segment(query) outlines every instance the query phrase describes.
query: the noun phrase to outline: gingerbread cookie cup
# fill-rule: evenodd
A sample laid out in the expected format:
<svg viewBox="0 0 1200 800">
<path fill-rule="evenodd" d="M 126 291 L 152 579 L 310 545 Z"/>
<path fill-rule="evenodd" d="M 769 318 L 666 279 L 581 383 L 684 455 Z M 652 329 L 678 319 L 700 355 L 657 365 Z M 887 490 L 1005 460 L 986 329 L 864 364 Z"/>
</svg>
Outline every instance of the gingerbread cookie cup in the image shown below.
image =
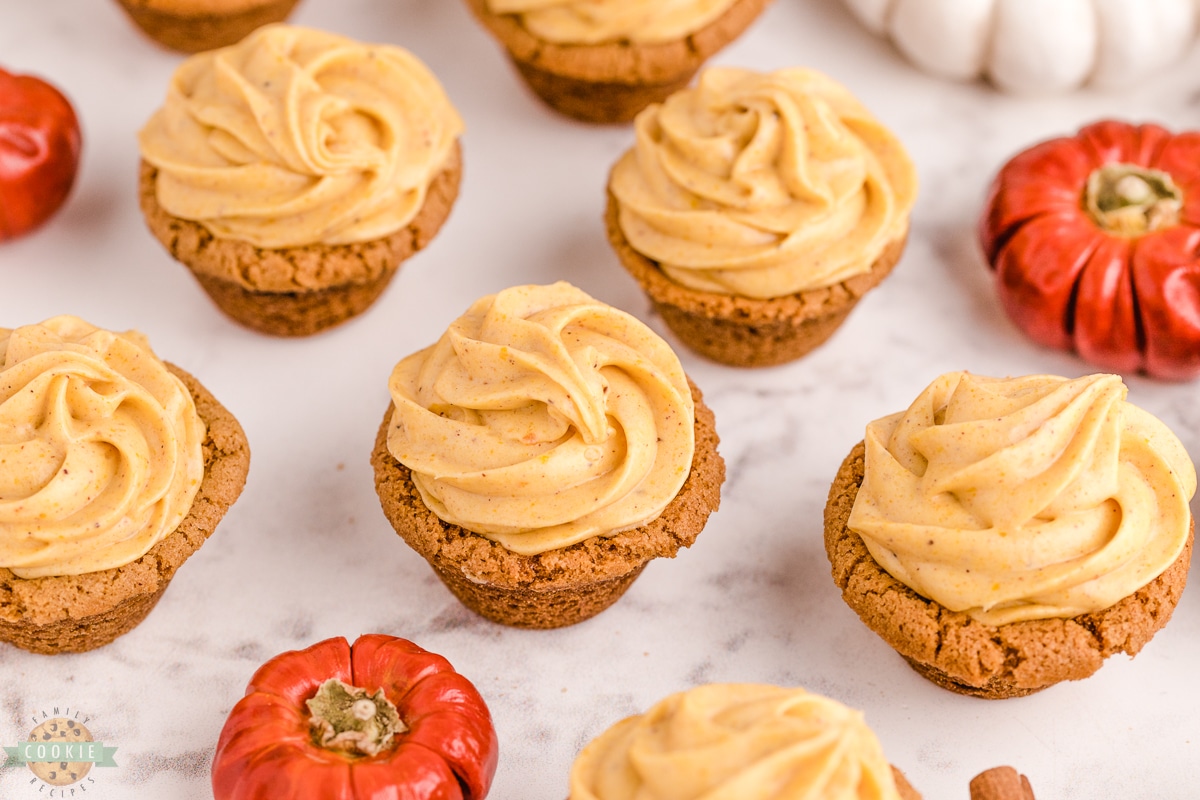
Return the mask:
<svg viewBox="0 0 1200 800">
<path fill-rule="evenodd" d="M 1065 680 L 1078 680 L 1092 675 L 1108 656 L 1121 652 L 1134 656 L 1169 620 L 1185 586 L 1192 549 L 1192 531 L 1181 554 L 1165 572 L 1138 591 L 1106 609 L 1066 619 L 1029 620 L 995 626 L 982 623 L 921 596 L 883 570 L 868 551 L 860 535 L 850 529 L 847 522 L 864 478 L 864 444 L 860 442 L 845 459 L 831 487 L 824 515 L 824 541 L 836 583 L 844 599 L 866 625 L 900 653 L 917 672 L 942 687 L 963 694 L 992 699 L 1024 696 Z"/>
<path fill-rule="evenodd" d="M 261 27 L 235 45 L 201 53 L 184 60 L 171 77 L 163 104 L 139 131 L 141 205 L 151 230 L 173 257 L 187 265 L 225 314 L 256 331 L 283 336 L 308 335 L 337 324 L 365 310 L 378 297 L 402 261 L 426 246 L 448 216 L 460 183 L 462 120 L 434 74 L 413 53 L 393 45 L 368 43 L 314 29 L 278 24 Z"/>
<path fill-rule="evenodd" d="M 738 0 L 718 18 L 685 37 L 666 42 L 640 43 L 623 40 L 589 44 L 557 43 L 543 40 L 523 26 L 517 14 L 492 14 L 486 0 L 466 0 L 475 16 L 505 48 L 508 56 L 529 87 L 551 108 L 569 117 L 589 123 L 621 123 L 630 121 L 644 108 L 685 87 L 705 61 L 744 32 L 771 0 Z"/>
<path fill-rule="evenodd" d="M 444 521 L 426 506 L 411 478 L 411 472 L 391 455 L 386 444 L 394 410 L 390 404 L 380 427 L 371 457 L 376 487 L 385 515 L 405 542 L 427 560 L 440 579 L 463 604 L 489 620 L 518 627 L 547 629 L 575 624 L 596 615 L 617 601 L 654 557 L 674 557 L 680 548 L 690 546 L 718 506 L 726 469 L 717 449 L 718 439 L 711 410 L 703 404 L 699 389 L 690 385 L 695 408 L 695 446 L 691 470 L 681 490 L 656 520 L 610 537 L 596 536 L 567 547 L 530 556 L 520 555 L 490 539 Z"/>
<path fill-rule="evenodd" d="M 722 364 L 751 367 L 775 365 L 799 358 L 829 338 L 862 296 L 889 275 L 904 248 L 917 187 L 915 168 L 899 140 L 841 85 L 816 71 L 794 68 L 765 72 L 713 66 L 702 73 L 694 85 L 644 110 L 635 120 L 633 145 L 617 160 L 608 176 L 605 220 L 608 238 L 622 265 L 637 279 L 669 326 L 689 347 Z"/>
<path fill-rule="evenodd" d="M 863 296 L 886 278 L 902 256 L 908 235 L 890 242 L 868 272 L 851 277 L 834 285 L 775 298 L 761 299 L 690 289 L 670 279 L 655 262 L 633 249 L 620 228 L 616 199 L 609 193 L 605 217 L 607 236 L 622 265 L 636 279 L 665 322 L 684 344 L 707 358 L 728 366 L 761 367 L 783 364 L 798 359 L 828 340 L 845 320 Z"/>
<path fill-rule="evenodd" d="M 286 20 L 299 0 L 117 0 L 130 18 L 146 35 L 163 46 L 183 53 L 194 53 L 234 44 L 260 26 Z"/>
<path fill-rule="evenodd" d="M 386 237 L 366 242 L 340 245 L 319 244 L 273 249 L 257 247 L 247 242 L 217 237 L 200 223 L 173 216 L 159 205 L 154 188 L 158 170 L 142 161 L 139 177 L 140 205 L 149 229 L 174 259 L 184 264 L 220 309 L 233 320 L 256 331 L 277 336 L 308 336 L 339 324 L 365 311 L 383 292 L 403 262 L 429 244 L 448 217 L 458 193 L 462 173 L 461 146 L 456 144 L 447 164 L 432 181 L 420 211 L 404 228 Z"/>
<path fill-rule="evenodd" d="M 168 363 L 168 370 L 184 382 L 207 429 L 202 445 L 204 465 L 203 479 L 186 517 L 174 530 L 140 558 L 123 566 L 77 575 L 23 579 L 0 567 L 0 640 L 42 655 L 86 651 L 108 644 L 140 623 L 159 600 L 178 568 L 202 546 L 243 489 L 251 455 L 245 434 L 236 419 L 191 375 Z"/>
</svg>

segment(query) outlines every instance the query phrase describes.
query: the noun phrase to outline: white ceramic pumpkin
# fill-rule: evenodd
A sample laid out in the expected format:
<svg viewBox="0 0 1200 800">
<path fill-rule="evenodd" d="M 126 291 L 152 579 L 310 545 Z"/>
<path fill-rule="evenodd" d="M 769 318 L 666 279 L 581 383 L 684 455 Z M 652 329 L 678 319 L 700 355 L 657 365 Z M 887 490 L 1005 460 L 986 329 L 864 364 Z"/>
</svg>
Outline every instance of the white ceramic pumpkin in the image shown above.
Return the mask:
<svg viewBox="0 0 1200 800">
<path fill-rule="evenodd" d="M 1058 92 L 1087 84 L 1107 89 L 1132 85 L 1180 58 L 1194 42 L 1200 17 L 1200 0 L 843 0 L 871 31 L 888 37 L 902 53 L 924 71 L 964 81 L 984 76 L 1003 90 L 1020 93 Z"/>
</svg>

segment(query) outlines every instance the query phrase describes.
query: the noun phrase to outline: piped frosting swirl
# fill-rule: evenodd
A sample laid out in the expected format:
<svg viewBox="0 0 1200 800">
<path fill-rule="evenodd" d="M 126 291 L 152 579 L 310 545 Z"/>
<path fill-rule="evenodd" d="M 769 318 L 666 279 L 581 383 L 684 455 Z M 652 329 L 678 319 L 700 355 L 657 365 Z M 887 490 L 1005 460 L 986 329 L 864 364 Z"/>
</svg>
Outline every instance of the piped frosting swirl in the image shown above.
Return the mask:
<svg viewBox="0 0 1200 800">
<path fill-rule="evenodd" d="M 615 164 L 608 186 L 617 203 L 620 230 L 633 248 L 656 263 L 673 280 L 692 289 L 764 299 L 830 286 L 870 270 L 888 244 L 906 235 L 916 191 L 916 172 L 903 147 L 845 88 L 819 73 L 797 68 L 762 74 L 743 69 L 709 68 L 696 84 L 643 111 L 636 120 L 636 145 Z"/>
<path fill-rule="evenodd" d="M 713 684 L 670 696 L 644 714 L 620 721 L 584 748 L 571 770 L 569 800 L 787 800 L 791 798 L 819 798 L 823 800 L 899 800 L 891 769 L 873 732 L 866 726 L 862 714 L 834 701 L 802 690 L 750 684 Z"/>
<path fill-rule="evenodd" d="M 596 535 L 612 535 L 656 519 L 680 490 L 690 471 L 694 448 L 694 407 L 688 383 L 677 357 L 663 340 L 636 318 L 594 299 L 562 281 L 549 286 L 518 286 L 478 300 L 434 345 L 399 362 L 388 384 L 395 407 L 388 435 L 388 450 L 408 468 L 425 504 L 443 520 L 495 540 L 515 553 L 531 555 L 570 545 Z"/>
<path fill-rule="evenodd" d="M 1045 618 L 1066 618 L 1107 608 L 1153 580 L 1175 561 L 1186 543 L 1192 521 L 1188 504 L 1196 489 L 1196 471 L 1182 444 L 1158 419 L 1124 400 L 1128 389 L 1116 375 L 1093 375 L 1071 380 L 1050 375 L 998 380 L 960 372 L 939 376 L 906 411 L 871 422 L 866 431 L 865 476 L 848 522 L 881 567 L 922 596 L 990 625 Z"/>
<path fill-rule="evenodd" d="M 561 44 L 593 44 L 615 41 L 627 41 L 646 44 L 680 40 L 714 22 L 738 0 L 487 0 L 488 10 L 494 14 L 516 14 L 527 31 L 544 40 Z"/>
<path fill-rule="evenodd" d="M 202 444 L 206 429 L 185 386 L 154 354 L 139 332 L 114 333 L 96 328 L 78 318 L 65 316 L 10 330 L 0 328 L 0 564 L 22 578 L 81 574 L 121 566 L 139 558 L 177 527 L 188 513 L 204 474 Z"/>
<path fill-rule="evenodd" d="M 279 24 L 262 27 L 236 45 L 191 56 L 174 73 L 165 102 L 138 135 L 143 158 L 157 169 L 157 202 L 172 215 L 204 224 L 216 237 L 244 241 L 262 248 L 297 247 L 312 244 L 338 245 L 375 240 L 397 232 L 420 212 L 431 180 L 445 167 L 463 124 L 433 74 L 409 52 L 394 46 L 365 44 L 320 31 Z"/>
</svg>

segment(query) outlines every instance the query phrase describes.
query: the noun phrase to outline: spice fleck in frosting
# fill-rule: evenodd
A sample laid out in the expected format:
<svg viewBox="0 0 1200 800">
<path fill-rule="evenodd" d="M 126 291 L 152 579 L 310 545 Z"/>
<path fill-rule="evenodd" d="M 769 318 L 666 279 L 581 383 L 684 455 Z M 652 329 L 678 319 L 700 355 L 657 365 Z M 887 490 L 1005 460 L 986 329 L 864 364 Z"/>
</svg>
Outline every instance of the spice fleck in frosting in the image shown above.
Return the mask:
<svg viewBox="0 0 1200 800">
<path fill-rule="evenodd" d="M 824 800 L 900 800 L 895 779 L 878 741 L 861 714 L 834 701 L 805 691 L 752 684 L 713 684 L 672 695 L 643 714 L 620 721 L 584 748 L 570 771 L 570 800 L 780 800 L 787 798 L 820 798 Z"/>
<path fill-rule="evenodd" d="M 671 280 L 695 290 L 766 299 L 827 287 L 868 272 L 890 243 L 904 236 L 916 191 L 916 172 L 901 144 L 843 87 L 819 73 L 797 68 L 765 74 L 734 68 L 712 68 L 703 72 L 697 84 L 640 113 L 636 121 L 636 144 L 614 166 L 609 187 L 618 204 L 620 230 L 634 250 L 657 263 Z"/>
<path fill-rule="evenodd" d="M 204 476 L 202 445 L 206 430 L 188 390 L 153 353 L 144 337 L 136 332 L 114 333 L 96 328 L 76 317 L 60 316 L 39 324 L 0 330 L 0 565 L 22 578 L 75 575 L 122 566 L 137 559 L 178 526 L 187 515 Z"/>
<path fill-rule="evenodd" d="M 1179 440 L 1155 417 L 1125 401 L 1127 390 L 1118 376 L 1100 374 L 1070 380 L 1049 375 L 998 380 L 959 372 L 938 377 L 906 411 L 872 422 L 866 431 L 865 476 L 849 519 L 849 527 L 860 535 L 878 565 L 922 596 L 991 626 L 1036 619 L 1073 617 L 1107 608 L 1148 584 L 1174 563 L 1188 541 L 1191 519 L 1188 503 L 1196 489 L 1196 470 Z"/>
<path fill-rule="evenodd" d="M 545 41 L 566 44 L 594 44 L 610 41 L 628 41 L 641 44 L 671 41 L 681 39 L 713 22 L 735 4 L 736 0 L 486 0 L 488 9 L 492 14 L 517 14 L 525 28 Z"/>
<path fill-rule="evenodd" d="M 361 43 L 320 31 L 279 24 L 262 27 L 236 45 L 199 54 L 186 60 L 174 74 L 165 104 L 139 133 L 142 158 L 157 169 L 157 201 L 171 215 L 203 224 L 217 237 L 244 241 L 261 248 L 351 244 L 382 238 L 403 228 L 422 208 L 430 181 L 444 168 L 463 125 L 433 74 L 411 54 L 399 47 Z"/>
<path fill-rule="evenodd" d="M 656 519 L 680 490 L 690 470 L 695 445 L 693 400 L 681 364 L 665 342 L 635 317 L 598 301 L 562 281 L 549 286 L 518 286 L 478 300 L 434 345 L 399 362 L 391 376 L 390 389 L 395 408 L 387 439 L 390 454 L 412 471 L 412 479 L 426 505 L 443 520 L 496 541 L 515 553 L 530 555 L 568 546 L 593 536 L 619 533 Z"/>
</svg>

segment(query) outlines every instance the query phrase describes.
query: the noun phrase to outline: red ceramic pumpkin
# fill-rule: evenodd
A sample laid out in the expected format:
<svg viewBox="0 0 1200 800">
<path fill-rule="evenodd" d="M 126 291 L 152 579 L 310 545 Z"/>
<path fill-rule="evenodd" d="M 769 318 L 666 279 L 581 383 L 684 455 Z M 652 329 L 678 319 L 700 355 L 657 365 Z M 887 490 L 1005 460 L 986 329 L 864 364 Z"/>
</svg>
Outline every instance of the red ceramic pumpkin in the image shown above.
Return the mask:
<svg viewBox="0 0 1200 800">
<path fill-rule="evenodd" d="M 342 637 L 326 640 L 304 650 L 283 653 L 264 664 L 252 677 L 245 696 L 234 706 L 220 736 L 212 768 L 214 800 L 483 800 L 497 767 L 498 743 L 489 712 L 475 687 L 444 659 L 403 639 L 377 634 L 360 636 L 352 646 Z"/>
<path fill-rule="evenodd" d="M 1005 165 L 994 180 L 980 224 L 980 239 L 989 263 L 995 271 L 1000 299 L 1009 316 L 1035 341 L 1051 347 L 1074 350 L 1087 361 L 1113 372 L 1142 372 L 1161 379 L 1182 380 L 1200 375 L 1200 132 L 1173 134 L 1159 126 L 1103 121 L 1084 127 L 1077 135 L 1043 142 L 1021 153 Z"/>
<path fill-rule="evenodd" d="M 34 229 L 50 218 L 66 200 L 78 170 L 81 145 L 80 127 L 73 108 L 65 96 L 50 84 L 34 76 L 12 74 L 0 68 L 0 241 L 17 237 Z"/>
</svg>

